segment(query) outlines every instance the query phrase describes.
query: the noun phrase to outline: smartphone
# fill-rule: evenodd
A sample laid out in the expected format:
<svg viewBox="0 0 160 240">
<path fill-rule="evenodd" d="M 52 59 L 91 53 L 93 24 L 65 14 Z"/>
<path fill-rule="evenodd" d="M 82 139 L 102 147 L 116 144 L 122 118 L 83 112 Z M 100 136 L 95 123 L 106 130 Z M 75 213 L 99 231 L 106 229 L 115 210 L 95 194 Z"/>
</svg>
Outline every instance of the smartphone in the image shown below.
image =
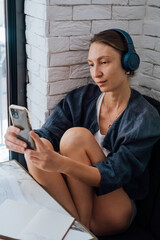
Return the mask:
<svg viewBox="0 0 160 240">
<path fill-rule="evenodd" d="M 17 134 L 17 138 L 27 143 L 27 148 L 30 149 L 35 149 L 35 145 L 33 140 L 30 136 L 29 133 L 32 129 L 29 118 L 28 110 L 24 107 L 16 105 L 10 105 L 9 107 L 9 111 L 12 122 L 13 125 L 21 130 L 21 132 Z"/>
</svg>

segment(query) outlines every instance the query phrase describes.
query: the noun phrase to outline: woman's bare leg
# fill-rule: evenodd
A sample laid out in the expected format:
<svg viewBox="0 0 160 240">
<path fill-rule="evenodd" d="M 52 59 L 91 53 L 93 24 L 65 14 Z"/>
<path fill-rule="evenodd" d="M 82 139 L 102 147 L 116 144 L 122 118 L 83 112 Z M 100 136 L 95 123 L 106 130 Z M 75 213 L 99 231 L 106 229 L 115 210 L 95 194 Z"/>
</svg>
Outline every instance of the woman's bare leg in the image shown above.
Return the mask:
<svg viewBox="0 0 160 240">
<path fill-rule="evenodd" d="M 116 234 L 125 231 L 129 226 L 131 221 L 133 208 L 131 202 L 131 201 L 127 194 L 123 189 L 124 188 L 120 188 L 110 193 L 100 196 L 94 196 L 94 204 L 90 226 L 91 229 L 96 235 L 101 236 L 105 235 Z"/>
<path fill-rule="evenodd" d="M 97 197 L 93 191 L 93 188 L 85 185 L 85 184 L 67 176 L 67 180 L 70 191 L 75 205 L 77 210 L 80 217 L 81 222 L 88 227 L 90 227 L 93 232 L 98 235 L 104 235 L 118 232 L 122 231 L 128 227 L 132 214 L 132 207 L 131 202 L 128 196 L 125 191 L 121 188 L 114 191 L 108 194 L 103 195 Z M 102 161 L 106 158 L 103 153 L 101 149 L 97 143 L 94 137 L 87 129 L 81 128 L 72 128 L 67 131 L 63 136 L 60 143 L 60 150 L 61 154 L 69 157 L 76 161 L 83 162 L 84 164 L 91 165 L 98 162 Z"/>
<path fill-rule="evenodd" d="M 76 209 L 74 204 L 70 193 L 62 175 L 58 173 L 46 172 L 42 170 L 37 168 L 26 158 L 27 166 L 30 173 L 35 179 L 38 183 L 42 185 L 49 194 L 56 200 L 77 219 L 79 219 L 79 217 Z M 41 139 L 49 148 L 53 148 L 51 144 L 47 141 L 45 139 Z"/>
<path fill-rule="evenodd" d="M 91 160 L 88 155 L 86 151 L 88 149 L 94 149 L 93 153 L 93 155 L 91 151 L 90 157 L 92 158 L 92 162 L 96 162 L 105 159 L 105 157 L 103 153 L 94 139 L 93 135 L 86 129 L 84 128 L 80 128 L 76 127 L 78 128 L 72 128 L 65 132 L 65 133 L 62 137 L 60 144 L 60 153 L 75 160 L 76 161 L 81 162 L 88 165 L 91 165 Z M 93 199 L 94 192 L 92 187 L 88 186 L 85 184 L 79 181 L 67 176 L 67 181 L 73 200 L 75 204 L 82 223 L 89 228 L 90 226 L 90 220 L 92 215 Z"/>
</svg>

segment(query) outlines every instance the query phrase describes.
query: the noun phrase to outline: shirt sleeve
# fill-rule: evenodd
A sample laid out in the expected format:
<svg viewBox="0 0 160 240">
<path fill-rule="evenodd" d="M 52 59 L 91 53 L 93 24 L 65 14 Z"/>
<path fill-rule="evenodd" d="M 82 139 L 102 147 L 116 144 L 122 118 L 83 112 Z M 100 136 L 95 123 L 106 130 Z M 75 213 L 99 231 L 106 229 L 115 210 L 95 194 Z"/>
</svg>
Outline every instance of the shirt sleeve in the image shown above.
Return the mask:
<svg viewBox="0 0 160 240">
<path fill-rule="evenodd" d="M 160 137 L 160 118 L 157 113 L 155 117 L 153 116 L 149 118 L 142 116 L 131 124 L 131 120 L 127 126 L 127 123 L 125 129 L 123 125 L 123 130 L 119 131 L 118 136 L 115 142 L 114 146 L 112 150 L 107 157 L 105 161 L 99 162 L 93 166 L 97 167 L 101 175 L 101 181 L 99 186 L 96 190 L 97 195 L 102 195 L 113 191 L 121 187 L 125 187 L 130 181 L 137 178 L 142 175 L 145 171 L 147 167 L 151 154 L 153 146 L 157 142 Z"/>
<path fill-rule="evenodd" d="M 97 86 L 93 84 L 90 84 L 83 86 L 73 90 L 67 94 L 65 98 L 61 100 L 59 104 L 56 106 L 47 120 L 44 124 L 41 129 L 35 130 L 34 131 L 41 137 L 48 139 L 52 144 L 54 148 L 57 153 L 59 150 L 59 143 L 61 138 L 65 131 L 72 127 L 82 126 L 88 128 L 89 128 L 92 122 L 93 115 L 92 111 L 94 104 L 95 103 L 91 100 L 96 98 L 100 93 L 98 89 L 97 91 Z M 92 107 L 90 106 L 93 105 Z"/>
<path fill-rule="evenodd" d="M 52 112 L 51 114 L 43 125 L 41 129 L 35 130 L 34 131 L 41 137 L 48 139 L 52 144 L 56 152 L 57 151 L 58 153 L 59 149 L 59 143 L 61 138 L 65 131 L 73 126 L 73 122 L 69 104 L 68 103 L 67 97 L 60 101 L 60 102 L 55 108 Z"/>
</svg>

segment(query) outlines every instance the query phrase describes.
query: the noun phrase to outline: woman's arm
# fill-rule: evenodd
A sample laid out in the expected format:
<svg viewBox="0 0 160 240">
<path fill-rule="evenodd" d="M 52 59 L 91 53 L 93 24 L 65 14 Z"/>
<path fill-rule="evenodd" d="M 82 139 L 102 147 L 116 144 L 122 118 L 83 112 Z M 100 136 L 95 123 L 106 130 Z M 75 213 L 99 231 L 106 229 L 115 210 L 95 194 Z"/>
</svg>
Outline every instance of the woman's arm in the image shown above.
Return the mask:
<svg viewBox="0 0 160 240">
<path fill-rule="evenodd" d="M 101 179 L 101 176 L 99 170 L 95 167 L 86 165 L 82 163 L 80 163 L 71 159 L 67 157 L 64 157 L 64 165 L 62 169 L 61 168 L 61 173 L 63 173 L 69 176 L 74 178 L 75 179 L 85 183 L 90 186 L 98 187 L 100 183 Z"/>
<path fill-rule="evenodd" d="M 34 165 L 36 167 L 45 171 L 52 172 L 57 172 L 62 173 L 82 182 L 86 183 L 87 185 L 92 186 L 98 187 L 100 183 L 101 179 L 101 177 L 100 173 L 98 169 L 92 166 L 89 166 L 85 164 L 78 162 L 75 161 L 68 157 L 62 155 L 49 148 L 47 148 L 46 144 L 42 141 L 41 140 L 37 134 L 32 131 L 30 134 L 34 141 L 36 145 L 36 151 L 30 150 L 27 149 L 25 152 L 27 156 L 27 157 Z M 44 140 L 51 144 L 47 139 Z"/>
</svg>

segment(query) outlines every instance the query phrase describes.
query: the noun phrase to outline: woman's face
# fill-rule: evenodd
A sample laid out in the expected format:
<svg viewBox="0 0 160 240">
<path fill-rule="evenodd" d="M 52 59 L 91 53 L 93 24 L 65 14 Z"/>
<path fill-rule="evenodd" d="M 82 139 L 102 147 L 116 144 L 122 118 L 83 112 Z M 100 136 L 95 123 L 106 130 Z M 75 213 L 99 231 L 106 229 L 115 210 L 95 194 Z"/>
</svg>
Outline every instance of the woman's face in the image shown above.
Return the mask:
<svg viewBox="0 0 160 240">
<path fill-rule="evenodd" d="M 128 78 L 126 74 L 124 69 L 122 67 L 121 61 L 121 57 L 119 52 L 113 48 L 105 44 L 97 42 L 95 42 L 91 44 L 89 51 L 88 57 L 88 61 L 90 68 L 90 72 L 92 77 L 94 81 L 99 87 L 102 92 L 111 92 L 122 89 L 126 85 L 128 88 Z"/>
</svg>

